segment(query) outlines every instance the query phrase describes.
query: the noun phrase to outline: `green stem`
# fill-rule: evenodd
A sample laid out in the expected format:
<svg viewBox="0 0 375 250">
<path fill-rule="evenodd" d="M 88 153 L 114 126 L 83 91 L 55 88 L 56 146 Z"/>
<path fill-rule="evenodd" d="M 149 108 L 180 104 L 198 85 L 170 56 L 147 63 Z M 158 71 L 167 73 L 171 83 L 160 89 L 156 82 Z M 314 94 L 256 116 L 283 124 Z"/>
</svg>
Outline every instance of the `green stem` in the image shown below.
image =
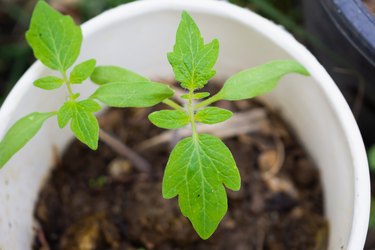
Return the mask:
<svg viewBox="0 0 375 250">
<path fill-rule="evenodd" d="M 71 87 L 71 84 L 66 74 L 66 72 L 61 72 L 64 82 L 65 81 L 68 91 L 71 101 L 72 100 L 76 99 L 74 98 L 74 94 Z"/>
<path fill-rule="evenodd" d="M 197 109 L 210 105 L 210 104 L 215 102 L 221 99 L 222 99 L 220 93 L 220 92 L 215 95 L 199 103 L 194 106 L 194 109 Z"/>
<path fill-rule="evenodd" d="M 161 101 L 165 104 L 177 110 L 185 112 L 184 108 L 172 100 L 170 99 L 166 99 L 163 101 Z"/>
<path fill-rule="evenodd" d="M 194 93 L 193 90 L 190 90 L 189 93 L 188 105 L 187 106 L 189 118 L 191 125 L 192 129 L 192 133 L 193 139 L 195 139 L 196 140 L 198 135 L 196 130 L 196 126 L 194 116 L 194 112 L 195 108 L 193 104 L 193 97 Z"/>
</svg>

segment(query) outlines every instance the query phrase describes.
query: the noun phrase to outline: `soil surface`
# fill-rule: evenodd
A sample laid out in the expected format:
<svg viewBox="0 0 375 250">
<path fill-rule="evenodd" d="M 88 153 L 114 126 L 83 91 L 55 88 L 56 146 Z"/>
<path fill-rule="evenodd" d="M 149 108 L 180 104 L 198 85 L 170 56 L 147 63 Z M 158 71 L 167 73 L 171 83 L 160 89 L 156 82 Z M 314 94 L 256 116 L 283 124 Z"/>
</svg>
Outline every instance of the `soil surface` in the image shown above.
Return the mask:
<svg viewBox="0 0 375 250">
<path fill-rule="evenodd" d="M 77 141 L 73 141 L 55 167 L 41 192 L 35 211 L 37 222 L 34 249 L 86 250 L 123 249 L 183 249 L 278 250 L 317 250 L 326 249 L 328 227 L 323 212 L 322 189 L 317 168 L 277 113 L 256 100 L 231 103 L 222 101 L 217 105 L 236 111 L 241 115 L 252 110 L 262 110 L 266 113 L 263 121 L 250 124 L 253 128 L 244 133 L 239 130 L 223 140 L 232 152 L 240 170 L 242 181 L 241 191 L 236 192 L 228 191 L 229 203 L 228 212 L 217 230 L 209 240 L 201 240 L 194 231 L 189 221 L 180 213 L 176 198 L 169 200 L 162 199 L 161 184 L 163 173 L 171 148 L 170 142 L 145 149 L 136 151 L 152 164 L 152 173 L 141 173 L 127 160 L 116 155 L 107 145 L 100 143 L 98 151 L 92 151 Z M 111 109 L 100 117 L 101 128 L 116 135 L 130 147 L 135 148 L 144 141 L 166 131 L 153 126 L 146 118 L 152 109 Z"/>
</svg>

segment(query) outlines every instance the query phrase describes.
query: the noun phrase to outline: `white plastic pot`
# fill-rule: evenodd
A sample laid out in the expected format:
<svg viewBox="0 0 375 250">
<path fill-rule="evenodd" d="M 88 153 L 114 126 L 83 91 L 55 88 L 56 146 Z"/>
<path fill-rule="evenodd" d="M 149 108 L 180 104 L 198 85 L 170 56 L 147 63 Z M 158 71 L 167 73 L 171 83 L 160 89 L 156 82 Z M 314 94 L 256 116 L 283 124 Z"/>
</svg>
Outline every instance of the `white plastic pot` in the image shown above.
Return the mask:
<svg viewBox="0 0 375 250">
<path fill-rule="evenodd" d="M 269 103 L 279 108 L 282 114 L 292 126 L 303 144 L 320 169 L 324 192 L 325 212 L 330 223 L 329 249 L 336 250 L 341 249 L 358 250 L 363 248 L 367 229 L 370 199 L 369 176 L 365 151 L 358 128 L 347 104 L 336 86 L 325 70 L 304 46 L 299 43 L 281 27 L 249 11 L 224 2 L 195 0 L 184 1 L 174 0 L 155 0 L 137 2 L 119 7 L 102 14 L 83 25 L 84 39 L 80 60 L 96 58 L 99 64 L 119 65 L 157 79 L 169 79 L 174 75 L 167 61 L 166 53 L 171 50 L 175 39 L 175 33 L 182 9 L 189 11 L 196 20 L 201 29 L 206 41 L 217 37 L 220 41 L 220 56 L 216 67 L 218 79 L 224 79 L 237 71 L 273 60 L 290 58 L 300 61 L 310 72 L 312 76 L 308 78 L 298 75 L 291 75 L 284 78 L 277 89 L 265 97 Z M 46 123 L 38 135 L 10 161 L 0 173 L 0 250 L 22 250 L 29 249 L 33 240 L 33 212 L 38 193 L 53 165 L 54 152 L 61 153 L 72 137 L 70 131 L 58 129 L 56 119 Z M 33 111 L 55 111 L 63 102 L 68 94 L 62 89 L 48 92 L 32 87 L 32 81 L 50 72 L 38 61 L 21 78 L 8 97 L 0 111 L 0 138 L 4 135 L 7 129 L 19 118 Z M 84 87 L 78 86 L 85 96 L 93 92 L 94 86 L 86 83 Z"/>
</svg>

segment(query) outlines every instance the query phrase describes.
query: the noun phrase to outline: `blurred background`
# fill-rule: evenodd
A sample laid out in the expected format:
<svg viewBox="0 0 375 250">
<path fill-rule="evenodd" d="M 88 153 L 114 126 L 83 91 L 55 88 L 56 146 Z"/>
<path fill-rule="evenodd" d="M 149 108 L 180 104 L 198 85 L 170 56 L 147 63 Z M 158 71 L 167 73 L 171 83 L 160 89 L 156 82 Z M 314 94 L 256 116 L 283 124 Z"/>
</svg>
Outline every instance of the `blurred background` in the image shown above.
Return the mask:
<svg viewBox="0 0 375 250">
<path fill-rule="evenodd" d="M 288 30 L 300 41 L 305 44 L 324 66 L 335 81 L 345 97 L 358 123 L 368 151 L 370 170 L 375 171 L 375 128 L 375 0 L 237 0 L 229 0 L 233 3 L 252 10 L 282 25 Z M 14 84 L 35 60 L 30 49 L 24 38 L 25 31 L 27 30 L 32 10 L 37 0 L 0 0 L 0 105 L 1 105 Z M 50 0 L 49 2 L 53 7 L 66 14 L 73 16 L 77 23 L 81 23 L 99 14 L 107 9 L 113 8 L 124 3 L 132 2 L 132 0 Z M 373 202 L 372 213 L 366 249 L 375 249 L 375 202 Z M 375 186 L 375 174 L 372 173 L 372 190 Z"/>
</svg>

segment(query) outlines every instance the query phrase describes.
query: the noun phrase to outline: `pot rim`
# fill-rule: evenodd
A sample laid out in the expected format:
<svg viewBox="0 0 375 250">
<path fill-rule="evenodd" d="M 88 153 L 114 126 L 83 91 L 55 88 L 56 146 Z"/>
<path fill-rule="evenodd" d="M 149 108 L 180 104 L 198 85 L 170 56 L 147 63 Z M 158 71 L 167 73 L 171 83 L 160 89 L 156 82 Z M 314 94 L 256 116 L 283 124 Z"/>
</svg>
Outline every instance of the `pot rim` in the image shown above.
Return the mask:
<svg viewBox="0 0 375 250">
<path fill-rule="evenodd" d="M 305 66 L 312 74 L 325 97 L 334 111 L 335 118 L 341 123 L 341 129 L 346 138 L 353 162 L 354 186 L 354 201 L 352 219 L 353 223 L 347 245 L 347 250 L 355 250 L 363 247 L 365 242 L 368 224 L 370 208 L 370 183 L 368 165 L 366 152 L 358 127 L 349 107 L 338 88 L 326 71 L 309 51 L 302 45 L 290 34 L 281 27 L 276 25 L 272 22 L 246 9 L 228 3 L 215 0 L 187 0 L 183 1 L 173 0 L 144 0 L 123 5 L 113 9 L 106 11 L 82 25 L 84 37 L 87 37 L 104 27 L 117 22 L 125 18 L 129 18 L 152 12 L 156 12 L 162 10 L 176 10 L 180 11 L 186 9 L 231 19 L 250 27 L 280 46 L 294 58 Z M 25 80 L 43 71 L 44 67 L 39 61 L 32 65 L 22 77 L 9 94 L 2 106 L 0 114 L 0 135 L 1 137 L 9 125 L 11 114 L 15 109 L 20 100 L 25 96 L 30 83 Z"/>
</svg>

